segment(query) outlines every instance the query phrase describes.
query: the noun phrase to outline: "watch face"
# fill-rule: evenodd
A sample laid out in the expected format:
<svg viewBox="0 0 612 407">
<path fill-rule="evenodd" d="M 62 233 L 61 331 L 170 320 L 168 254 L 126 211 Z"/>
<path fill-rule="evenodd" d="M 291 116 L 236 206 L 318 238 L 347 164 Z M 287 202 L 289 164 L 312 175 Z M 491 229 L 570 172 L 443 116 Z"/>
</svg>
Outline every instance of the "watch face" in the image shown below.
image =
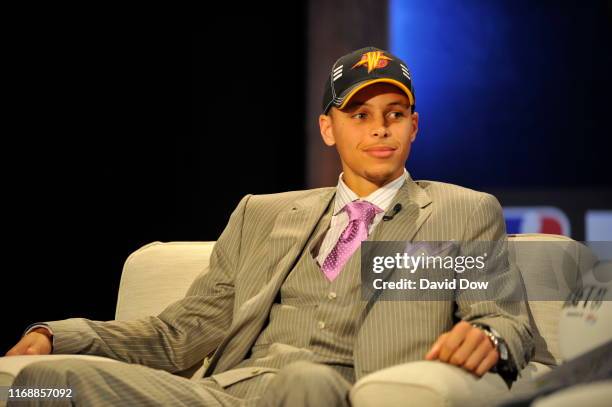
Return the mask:
<svg viewBox="0 0 612 407">
<path fill-rule="evenodd" d="M 505 361 L 506 360 L 508 360 L 508 351 L 507 347 L 503 341 L 500 341 L 499 345 L 498 350 L 500 354 L 500 358 Z"/>
<path fill-rule="evenodd" d="M 500 359 L 504 361 L 508 360 L 509 355 L 508 353 L 508 349 L 504 341 L 500 336 L 498 332 L 492 328 L 489 328 L 489 331 L 494 335 L 495 339 L 496 346 L 499 352 L 500 358 Z"/>
</svg>

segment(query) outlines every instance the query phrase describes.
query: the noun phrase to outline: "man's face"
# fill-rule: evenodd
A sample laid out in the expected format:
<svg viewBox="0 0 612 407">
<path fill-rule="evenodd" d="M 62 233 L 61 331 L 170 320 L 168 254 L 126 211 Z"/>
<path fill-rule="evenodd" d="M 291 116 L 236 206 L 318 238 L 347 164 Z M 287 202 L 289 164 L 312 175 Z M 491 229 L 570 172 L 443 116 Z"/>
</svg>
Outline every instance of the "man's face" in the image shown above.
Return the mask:
<svg viewBox="0 0 612 407">
<path fill-rule="evenodd" d="M 409 99 L 401 90 L 391 84 L 377 83 L 366 87 L 354 95 L 342 111 L 332 107 L 328 115 L 321 115 L 319 121 L 322 136 L 325 143 L 329 146 L 336 145 L 344 171 L 343 180 L 354 192 L 366 194 L 393 180 L 401 175 L 410 151 L 411 144 L 415 139 L 418 128 L 418 113 L 411 113 Z"/>
</svg>

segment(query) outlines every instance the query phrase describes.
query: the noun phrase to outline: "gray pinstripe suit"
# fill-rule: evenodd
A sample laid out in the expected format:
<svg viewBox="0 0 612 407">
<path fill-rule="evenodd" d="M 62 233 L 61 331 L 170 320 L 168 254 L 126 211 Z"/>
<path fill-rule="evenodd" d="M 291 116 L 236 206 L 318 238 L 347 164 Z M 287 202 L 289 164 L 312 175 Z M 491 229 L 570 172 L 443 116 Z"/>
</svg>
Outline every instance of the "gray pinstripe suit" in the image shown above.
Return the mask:
<svg viewBox="0 0 612 407">
<path fill-rule="evenodd" d="M 47 323 L 54 331 L 54 353 L 82 353 L 100 355 L 171 372 L 179 372 L 200 363 L 205 356 L 213 353 L 204 377 L 229 371 L 243 360 L 263 328 L 277 293 L 334 195 L 335 187 L 267 195 L 247 195 L 242 199 L 216 244 L 210 259 L 210 271 L 196 280 L 185 298 L 171 305 L 158 316 L 132 321 L 115 321 L 101 322 L 82 319 L 71 319 Z M 452 327 L 455 308 L 462 319 L 491 326 L 503 337 L 517 366 L 521 369 L 527 362 L 533 348 L 524 304 L 508 302 L 455 303 L 451 301 L 381 301 L 371 307 L 358 332 L 353 351 L 356 377 L 399 363 L 421 359 L 438 336 Z M 403 208 L 391 222 L 381 222 L 369 240 L 419 240 L 424 241 L 451 240 L 468 241 L 505 239 L 505 229 L 499 203 L 490 195 L 448 184 L 408 179 L 398 192 L 390 207 L 400 202 Z M 163 381 L 167 386 L 157 385 L 158 389 L 172 385 L 181 388 L 185 398 L 194 393 L 206 405 L 232 405 L 237 399 L 224 398 L 223 391 L 208 378 L 199 382 L 168 375 Z M 159 373 L 151 369 L 117 364 L 122 368 L 104 366 L 105 370 L 119 369 L 117 375 L 100 379 L 125 387 L 137 387 L 137 382 L 146 382 Z M 53 367 L 33 365 L 16 378 L 23 383 L 48 373 Z M 206 391 L 190 387 L 202 385 L 209 386 Z M 134 402 L 143 394 L 135 392 Z"/>
</svg>

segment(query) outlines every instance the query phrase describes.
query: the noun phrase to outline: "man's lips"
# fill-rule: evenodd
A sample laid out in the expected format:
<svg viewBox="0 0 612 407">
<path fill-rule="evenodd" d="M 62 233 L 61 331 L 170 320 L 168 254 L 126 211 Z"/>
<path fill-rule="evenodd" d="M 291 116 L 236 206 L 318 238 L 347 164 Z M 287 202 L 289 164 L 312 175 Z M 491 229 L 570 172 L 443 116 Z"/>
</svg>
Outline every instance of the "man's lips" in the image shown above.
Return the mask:
<svg viewBox="0 0 612 407">
<path fill-rule="evenodd" d="M 394 153 L 395 149 L 395 148 L 390 147 L 386 146 L 375 146 L 365 149 L 364 151 L 368 154 L 375 157 L 380 158 L 385 158 L 389 157 Z"/>
</svg>

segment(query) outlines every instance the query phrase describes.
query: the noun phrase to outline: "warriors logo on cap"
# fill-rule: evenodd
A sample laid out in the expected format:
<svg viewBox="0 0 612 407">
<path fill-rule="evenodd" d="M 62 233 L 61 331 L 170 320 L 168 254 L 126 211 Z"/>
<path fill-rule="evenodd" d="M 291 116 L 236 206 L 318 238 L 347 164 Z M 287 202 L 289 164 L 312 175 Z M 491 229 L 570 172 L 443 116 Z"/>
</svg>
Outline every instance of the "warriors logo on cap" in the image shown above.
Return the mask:
<svg viewBox="0 0 612 407">
<path fill-rule="evenodd" d="M 355 64 L 352 68 L 353 69 L 360 66 L 367 66 L 368 73 L 371 73 L 374 69 L 387 67 L 388 61 L 393 60 L 380 51 L 375 51 L 373 52 L 368 52 L 363 54 L 360 61 Z"/>
</svg>

